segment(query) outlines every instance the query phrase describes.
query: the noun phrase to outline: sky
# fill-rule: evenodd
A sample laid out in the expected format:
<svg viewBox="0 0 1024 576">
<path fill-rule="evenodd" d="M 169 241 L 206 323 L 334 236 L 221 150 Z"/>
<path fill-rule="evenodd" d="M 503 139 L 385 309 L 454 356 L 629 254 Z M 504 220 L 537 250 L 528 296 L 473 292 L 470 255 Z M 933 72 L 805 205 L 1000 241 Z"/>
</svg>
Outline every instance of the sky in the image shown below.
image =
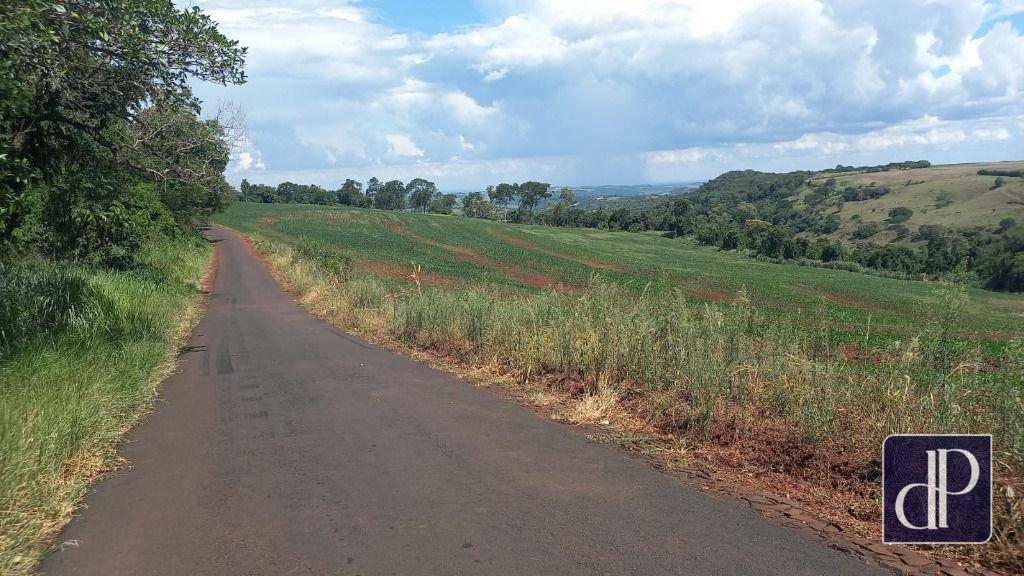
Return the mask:
<svg viewBox="0 0 1024 576">
<path fill-rule="evenodd" d="M 443 2 L 397 0 L 178 0 L 179 6 L 197 5 L 219 22 L 221 31 L 248 47 L 247 83 L 240 86 L 194 85 L 207 110 L 229 101 L 245 111 L 246 135 L 233 154 L 227 178 L 274 184 L 284 180 L 335 187 L 345 180 L 429 178 L 448 191 L 472 189 L 503 181 L 541 180 L 558 185 L 634 184 L 701 181 L 733 168 L 781 171 L 921 159 L 942 163 L 1024 159 L 1024 0 L 772 0 L 486 0 Z"/>
</svg>

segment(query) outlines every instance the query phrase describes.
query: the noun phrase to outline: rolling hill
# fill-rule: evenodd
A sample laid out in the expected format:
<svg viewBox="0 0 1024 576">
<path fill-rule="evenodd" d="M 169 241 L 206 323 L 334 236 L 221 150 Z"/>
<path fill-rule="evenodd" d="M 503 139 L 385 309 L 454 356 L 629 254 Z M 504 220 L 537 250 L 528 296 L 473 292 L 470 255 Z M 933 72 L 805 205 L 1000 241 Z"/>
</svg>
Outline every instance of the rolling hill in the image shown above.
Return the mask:
<svg viewBox="0 0 1024 576">
<path fill-rule="evenodd" d="M 891 191 L 886 195 L 861 201 L 845 201 L 839 206 L 833 205 L 828 213 L 837 214 L 842 221 L 839 228 L 830 237 L 847 241 L 854 241 L 854 231 L 864 222 L 878 222 L 884 229 L 870 238 L 878 244 L 897 240 L 897 233 L 886 225 L 890 210 L 899 207 L 911 208 L 913 215 L 904 224 L 911 232 L 925 225 L 935 225 L 958 229 L 979 227 L 994 229 L 1003 218 L 1011 217 L 1020 222 L 1024 222 L 1024 178 L 1006 177 L 1002 186 L 994 187 L 995 176 L 978 175 L 978 170 L 1024 170 L 1024 161 L 1014 162 L 938 165 L 925 168 L 872 172 L 817 173 L 793 200 L 797 201 L 812 188 L 834 178 L 838 189 L 853 187 L 885 187 Z"/>
</svg>

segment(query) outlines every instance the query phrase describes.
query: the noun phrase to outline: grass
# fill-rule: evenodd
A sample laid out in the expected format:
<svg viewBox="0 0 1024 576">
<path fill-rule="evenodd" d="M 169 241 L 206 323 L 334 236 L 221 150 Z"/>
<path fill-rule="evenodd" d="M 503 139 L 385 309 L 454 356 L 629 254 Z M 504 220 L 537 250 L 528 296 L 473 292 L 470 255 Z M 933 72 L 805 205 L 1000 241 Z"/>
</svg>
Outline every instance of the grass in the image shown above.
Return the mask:
<svg viewBox="0 0 1024 576">
<path fill-rule="evenodd" d="M 118 464 L 115 447 L 118 440 L 154 401 L 157 383 L 173 369 L 177 345 L 198 319 L 201 306 L 197 285 L 210 260 L 211 249 L 202 241 L 194 238 L 164 241 L 147 247 L 133 271 L 109 271 L 41 261 L 24 262 L 0 269 L 0 479 L 0 574 L 29 574 L 50 541 L 67 522 L 90 481 Z"/>
<path fill-rule="evenodd" d="M 652 235 L 505 225 L 466 219 L 339 208 L 239 204 L 217 219 L 254 237 L 272 264 L 311 310 L 379 340 L 393 341 L 512 376 L 535 395 L 558 394 L 571 401 L 561 417 L 572 422 L 604 421 L 626 411 L 638 429 L 690 438 L 708 445 L 728 445 L 747 469 L 788 476 L 877 513 L 879 448 L 886 434 L 904 432 L 993 432 L 997 457 L 997 535 L 988 546 L 957 551 L 985 564 L 1020 569 L 1024 551 L 1020 497 L 1024 463 L 1024 350 L 1021 340 L 1024 297 L 948 286 L 893 280 L 839 271 L 757 262 Z M 878 518 L 859 518 L 874 526 Z"/>
<path fill-rule="evenodd" d="M 982 227 L 993 228 L 1006 216 L 1024 222 L 1024 178 L 1005 178 L 1005 185 L 993 189 L 995 177 L 978 175 L 980 169 L 1013 170 L 1024 168 L 1024 162 L 1002 162 L 1000 163 L 937 165 L 930 168 L 873 173 L 852 173 L 820 175 L 813 180 L 816 184 L 834 176 L 841 187 L 876 185 L 891 187 L 892 193 L 876 199 L 844 203 L 841 212 L 842 226 L 832 237 L 849 240 L 860 222 L 879 222 L 885 224 L 890 209 L 898 207 L 912 208 L 914 215 L 905 225 L 912 230 L 927 224 L 957 228 Z M 871 238 L 876 242 L 893 241 L 895 234 L 887 230 Z M 951 194 L 952 203 L 947 206 L 938 206 L 937 197 L 944 192 Z"/>
</svg>

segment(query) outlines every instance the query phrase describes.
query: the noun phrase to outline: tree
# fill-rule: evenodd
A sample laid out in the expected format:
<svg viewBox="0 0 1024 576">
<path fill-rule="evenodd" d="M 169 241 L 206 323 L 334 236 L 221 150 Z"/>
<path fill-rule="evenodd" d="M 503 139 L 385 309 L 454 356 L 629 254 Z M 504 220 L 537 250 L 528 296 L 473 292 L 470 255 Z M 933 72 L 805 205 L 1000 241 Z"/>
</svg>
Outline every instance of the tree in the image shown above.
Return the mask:
<svg viewBox="0 0 1024 576">
<path fill-rule="evenodd" d="M 559 198 L 559 202 L 562 206 L 567 208 L 571 206 L 575 203 L 573 190 L 567 186 L 563 186 L 560 190 Z"/>
<path fill-rule="evenodd" d="M 405 188 L 405 192 L 408 196 L 410 204 L 414 210 L 418 209 L 421 212 L 426 212 L 430 206 L 431 201 L 438 192 L 435 184 L 427 180 L 420 178 L 414 178 Z"/>
<path fill-rule="evenodd" d="M 381 186 L 379 191 L 374 197 L 374 207 L 379 209 L 390 210 L 403 210 L 405 206 L 406 187 L 400 180 L 392 180 Z"/>
<path fill-rule="evenodd" d="M 1017 224 L 1016 220 L 1011 217 L 1006 217 L 1001 219 L 998 226 L 999 226 L 998 230 L 1001 232 L 1004 232 L 1016 226 Z"/>
<path fill-rule="evenodd" d="M 534 181 L 529 181 L 519 184 L 520 208 L 526 210 L 531 213 L 541 201 L 551 196 L 550 188 L 550 184 Z"/>
<path fill-rule="evenodd" d="M 866 239 L 871 237 L 882 231 L 883 228 L 881 224 L 877 222 L 865 222 L 858 226 L 853 233 L 853 238 L 858 239 Z"/>
<path fill-rule="evenodd" d="M 336 201 L 340 204 L 360 207 L 364 207 L 368 205 L 367 198 L 362 192 L 362 183 L 351 179 L 346 179 L 341 188 L 335 192 Z"/>
<path fill-rule="evenodd" d="M 952 192 L 948 191 L 940 191 L 936 196 L 935 204 L 936 208 L 943 208 L 948 206 L 954 203 L 954 198 Z"/>
<path fill-rule="evenodd" d="M 1001 236 L 983 249 L 977 267 L 979 274 L 983 279 L 986 287 L 991 289 L 1018 292 L 1024 292 L 1024 231 L 1018 227 L 1014 227 L 1007 233 Z"/>
<path fill-rule="evenodd" d="M 446 214 L 452 214 L 456 201 L 456 196 L 453 194 L 447 193 L 449 194 L 435 195 L 429 206 L 429 211 L 433 213 Z"/>
<path fill-rule="evenodd" d="M 914 213 L 912 209 L 905 207 L 896 207 L 889 210 L 888 215 L 891 224 L 900 224 L 910 219 Z"/>
<path fill-rule="evenodd" d="M 951 271 L 969 258 L 969 247 L 965 239 L 959 234 L 951 231 L 934 235 L 929 239 L 925 250 L 924 271 L 930 274 L 938 274 Z"/>
<path fill-rule="evenodd" d="M 493 219 L 495 216 L 495 210 L 489 199 L 485 198 L 482 193 L 477 191 L 467 194 L 462 201 L 462 212 L 464 216 L 474 218 Z"/>
<path fill-rule="evenodd" d="M 379 179 L 375 177 L 371 177 L 367 183 L 365 194 L 367 198 L 368 205 L 375 208 L 377 205 L 377 198 L 382 190 L 383 189 L 383 185 Z"/>
<path fill-rule="evenodd" d="M 85 238 L 114 239 L 124 235 L 110 228 L 114 222 L 139 229 L 133 209 L 150 211 L 160 196 L 176 201 L 181 223 L 224 199 L 230 190 L 223 178 L 224 150 L 231 146 L 231 122 L 198 120 L 199 102 L 190 89 L 195 80 L 242 83 L 245 50 L 221 34 L 212 20 L 197 8 L 179 10 L 170 0 L 127 0 L 120 2 L 23 0 L 0 3 L 0 208 L 0 247 L 8 248 L 24 222 L 28 205 L 40 208 L 34 220 L 46 230 L 36 237 L 48 239 L 46 251 L 78 254 Z M 204 206 L 183 208 L 193 198 Z M 106 250 L 99 244 L 89 244 L 97 250 Z"/>
<path fill-rule="evenodd" d="M 502 216 L 503 220 L 507 218 L 507 207 L 519 194 L 519 183 L 510 184 L 506 183 L 500 183 L 496 186 L 487 186 L 487 194 L 492 204 L 501 208 Z"/>
</svg>

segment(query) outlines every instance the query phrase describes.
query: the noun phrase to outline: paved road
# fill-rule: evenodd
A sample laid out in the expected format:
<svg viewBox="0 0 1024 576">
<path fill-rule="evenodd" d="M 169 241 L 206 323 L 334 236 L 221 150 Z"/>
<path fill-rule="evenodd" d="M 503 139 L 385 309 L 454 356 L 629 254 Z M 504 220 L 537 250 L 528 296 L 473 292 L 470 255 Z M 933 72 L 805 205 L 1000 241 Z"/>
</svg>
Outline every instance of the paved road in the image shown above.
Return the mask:
<svg viewBox="0 0 1024 576">
<path fill-rule="evenodd" d="M 743 508 L 690 489 L 611 449 L 484 391 L 330 327 L 294 305 L 235 234 L 215 228 L 220 266 L 208 312 L 194 335 L 179 371 L 165 383 L 159 408 L 132 432 L 122 451 L 134 467 L 97 484 L 87 497 L 87 507 L 59 538 L 80 544 L 49 556 L 40 568 L 44 574 L 147 575 L 221 575 L 674 574 L 865 574 L 868 566 L 770 523 Z"/>
</svg>

